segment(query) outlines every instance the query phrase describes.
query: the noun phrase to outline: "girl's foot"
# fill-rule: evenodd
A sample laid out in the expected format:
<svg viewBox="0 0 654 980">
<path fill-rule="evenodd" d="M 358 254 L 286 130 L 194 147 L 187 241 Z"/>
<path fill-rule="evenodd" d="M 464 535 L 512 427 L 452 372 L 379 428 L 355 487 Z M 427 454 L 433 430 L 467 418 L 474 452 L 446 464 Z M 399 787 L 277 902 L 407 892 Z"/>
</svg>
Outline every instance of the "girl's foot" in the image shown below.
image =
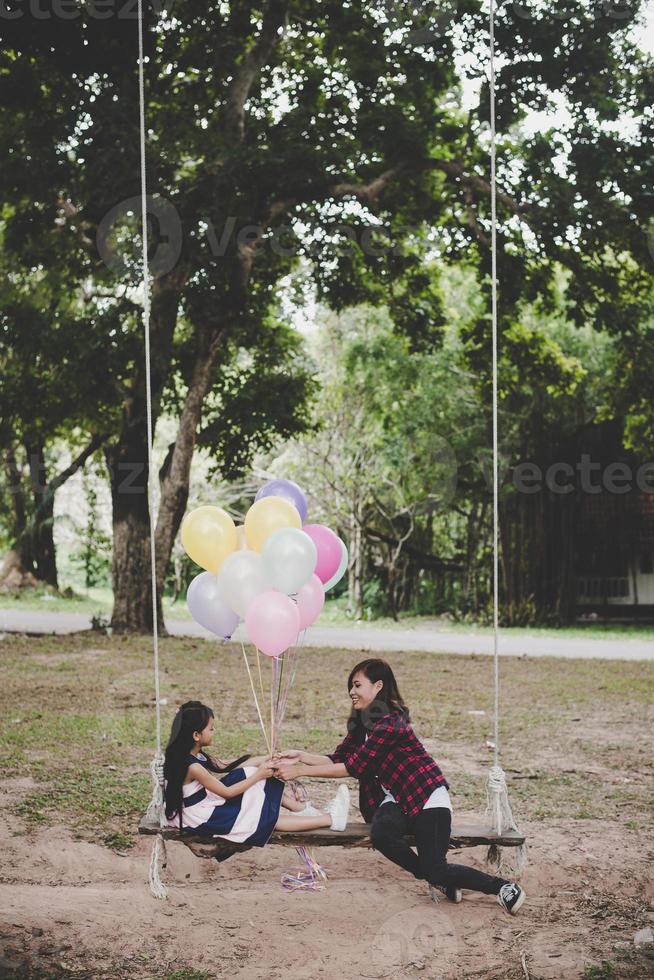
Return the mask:
<svg viewBox="0 0 654 980">
<path fill-rule="evenodd" d="M 520 886 L 515 883 L 508 883 L 503 885 L 497 897 L 498 902 L 510 915 L 515 915 L 525 901 L 526 896 L 524 891 Z"/>
<path fill-rule="evenodd" d="M 346 784 L 341 784 L 338 788 L 336 795 L 324 808 L 326 813 L 331 816 L 331 829 L 335 831 L 345 831 L 347 824 L 347 820 L 349 812 L 350 798 L 349 790 Z"/>
</svg>

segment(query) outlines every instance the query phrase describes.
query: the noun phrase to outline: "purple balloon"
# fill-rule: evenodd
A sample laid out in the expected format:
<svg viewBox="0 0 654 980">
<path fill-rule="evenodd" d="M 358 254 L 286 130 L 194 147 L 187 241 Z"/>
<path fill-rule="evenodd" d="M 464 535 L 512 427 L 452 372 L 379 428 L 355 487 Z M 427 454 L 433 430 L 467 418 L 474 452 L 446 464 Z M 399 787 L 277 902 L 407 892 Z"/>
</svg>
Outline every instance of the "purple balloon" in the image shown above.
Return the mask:
<svg viewBox="0 0 654 980">
<path fill-rule="evenodd" d="M 227 605 L 218 583 L 217 576 L 213 573 L 206 571 L 201 573 L 192 580 L 187 591 L 187 605 L 194 619 L 201 625 L 216 635 L 229 640 L 241 617 Z"/>
<path fill-rule="evenodd" d="M 275 496 L 283 498 L 295 506 L 299 513 L 303 524 L 306 519 L 308 511 L 308 504 L 304 493 L 300 487 L 292 481 L 284 479 L 275 479 L 270 481 L 260 488 L 255 497 L 255 502 L 266 496 Z"/>
</svg>

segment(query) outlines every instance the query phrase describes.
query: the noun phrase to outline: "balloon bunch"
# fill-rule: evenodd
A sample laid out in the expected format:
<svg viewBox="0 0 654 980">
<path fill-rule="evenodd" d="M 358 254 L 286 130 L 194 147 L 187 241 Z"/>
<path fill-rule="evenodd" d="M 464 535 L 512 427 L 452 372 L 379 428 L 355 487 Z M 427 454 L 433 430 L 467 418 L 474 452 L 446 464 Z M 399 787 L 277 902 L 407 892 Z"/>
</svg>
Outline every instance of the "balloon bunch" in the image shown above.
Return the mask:
<svg viewBox="0 0 654 980">
<path fill-rule="evenodd" d="M 299 634 L 316 621 L 324 605 L 326 592 L 340 581 L 347 569 L 348 555 L 344 542 L 324 524 L 305 524 L 308 508 L 305 495 L 298 485 L 287 479 L 275 479 L 261 487 L 241 526 L 237 527 L 224 509 L 213 506 L 201 506 L 186 515 L 181 528 L 182 544 L 190 558 L 206 570 L 193 579 L 187 593 L 188 606 L 194 620 L 218 636 L 229 640 L 241 619 L 257 652 L 272 658 L 273 676 L 271 680 L 271 734 L 267 736 L 245 652 L 244 656 L 262 726 L 270 748 L 274 748 L 296 664 L 289 673 L 289 656 L 279 662 L 285 652 L 297 647 Z"/>
</svg>

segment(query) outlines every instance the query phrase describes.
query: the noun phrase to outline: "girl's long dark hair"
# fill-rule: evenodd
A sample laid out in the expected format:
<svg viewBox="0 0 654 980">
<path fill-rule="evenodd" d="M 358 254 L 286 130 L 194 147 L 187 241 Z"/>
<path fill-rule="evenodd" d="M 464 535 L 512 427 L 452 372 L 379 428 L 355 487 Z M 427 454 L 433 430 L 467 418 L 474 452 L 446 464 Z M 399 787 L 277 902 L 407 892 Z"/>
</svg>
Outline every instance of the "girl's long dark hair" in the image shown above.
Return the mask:
<svg viewBox="0 0 654 980">
<path fill-rule="evenodd" d="M 347 683 L 348 695 L 351 689 L 354 676 L 361 671 L 372 683 L 382 681 L 383 685 L 373 702 L 365 710 L 352 708 L 347 727 L 350 732 L 360 729 L 370 730 L 380 718 L 390 713 L 400 714 L 406 722 L 410 722 L 410 713 L 400 693 L 392 668 L 385 660 L 378 658 L 372 658 L 359 662 L 350 672 Z"/>
<path fill-rule="evenodd" d="M 194 744 L 193 733 L 203 731 L 214 716 L 213 710 L 199 701 L 188 701 L 180 706 L 173 721 L 170 738 L 165 751 L 164 772 L 165 785 L 164 792 L 166 816 L 170 820 L 174 814 L 179 814 L 180 830 L 182 827 L 183 793 L 183 784 L 191 761 L 190 756 Z M 207 768 L 216 773 L 230 772 L 248 759 L 249 755 L 242 756 L 225 767 L 219 766 L 204 752 L 207 763 Z"/>
</svg>

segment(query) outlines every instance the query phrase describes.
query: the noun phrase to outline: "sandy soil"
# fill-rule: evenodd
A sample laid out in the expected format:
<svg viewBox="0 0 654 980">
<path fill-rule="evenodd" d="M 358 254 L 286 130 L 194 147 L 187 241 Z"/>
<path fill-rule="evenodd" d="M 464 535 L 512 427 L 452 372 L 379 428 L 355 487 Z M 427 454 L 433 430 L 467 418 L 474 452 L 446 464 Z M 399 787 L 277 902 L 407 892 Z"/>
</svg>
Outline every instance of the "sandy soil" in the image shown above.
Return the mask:
<svg viewBox="0 0 654 980">
<path fill-rule="evenodd" d="M 318 977 L 523 978 L 557 980 L 581 977 L 590 965 L 625 958 L 619 976 L 639 978 L 654 975 L 652 944 L 634 948 L 634 934 L 654 924 L 653 841 L 644 833 L 579 820 L 533 825 L 528 867 L 522 878 L 529 899 L 518 917 L 511 918 L 489 897 L 467 892 L 461 905 L 430 901 L 426 888 L 370 851 L 325 848 L 318 853 L 330 876 L 324 892 L 286 893 L 280 885 L 280 875 L 298 864 L 294 849 L 277 846 L 236 856 L 222 864 L 197 858 L 181 843 L 168 844 L 165 876 L 170 900 L 162 903 L 151 898 L 146 882 L 151 841 L 143 838 L 124 856 L 53 827 L 25 837 L 16 818 L 6 814 L 0 825 L 3 874 L 0 888 L 1 976 L 166 977 L 175 970 L 206 971 L 203 976 L 266 980 L 288 976 L 302 980 Z M 457 859 L 483 867 L 483 849 L 462 850 Z M 19 779 L 4 787 L 5 797 L 28 789 Z"/>
<path fill-rule="evenodd" d="M 3 643 L 0 727 L 3 778 L 0 788 L 0 978 L 27 980 L 66 977 L 153 980 L 283 980 L 425 977 L 442 980 L 643 980 L 654 975 L 654 943 L 634 944 L 636 935 L 654 929 L 654 846 L 650 808 L 654 770 L 651 745 L 654 716 L 651 664 L 515 659 L 505 668 L 503 760 L 516 813 L 529 841 L 529 862 L 522 880 L 529 898 L 517 918 L 507 916 L 493 898 L 466 892 L 461 905 L 430 901 L 427 888 L 369 850 L 323 847 L 316 854 L 330 875 L 324 892 L 286 893 L 279 876 L 299 865 L 294 848 L 275 846 L 238 855 L 221 864 L 196 857 L 180 843 L 170 844 L 164 878 L 170 894 L 167 903 L 152 899 L 147 884 L 151 839 L 136 836 L 137 810 L 147 797 L 146 769 L 152 754 L 151 653 L 148 638 L 120 641 L 91 637 L 13 640 Z M 433 657 L 404 652 L 396 655 L 417 730 L 448 776 L 458 817 L 481 818 L 484 780 L 491 760 L 488 667 L 484 658 Z M 202 678 L 201 694 L 217 707 L 225 758 L 255 746 L 256 722 L 239 651 L 180 640 L 162 642 L 167 725 L 177 702 L 195 693 L 192 678 Z M 349 651 L 305 650 L 296 695 L 284 726 L 287 743 L 324 751 L 344 728 L 343 683 L 353 659 Z M 456 859 L 483 867 L 483 849 L 463 850 Z M 333 783 L 311 787 L 318 805 L 334 792 Z M 119 854 L 106 845 L 110 834 L 118 835 L 113 846 L 135 845 Z"/>
</svg>

